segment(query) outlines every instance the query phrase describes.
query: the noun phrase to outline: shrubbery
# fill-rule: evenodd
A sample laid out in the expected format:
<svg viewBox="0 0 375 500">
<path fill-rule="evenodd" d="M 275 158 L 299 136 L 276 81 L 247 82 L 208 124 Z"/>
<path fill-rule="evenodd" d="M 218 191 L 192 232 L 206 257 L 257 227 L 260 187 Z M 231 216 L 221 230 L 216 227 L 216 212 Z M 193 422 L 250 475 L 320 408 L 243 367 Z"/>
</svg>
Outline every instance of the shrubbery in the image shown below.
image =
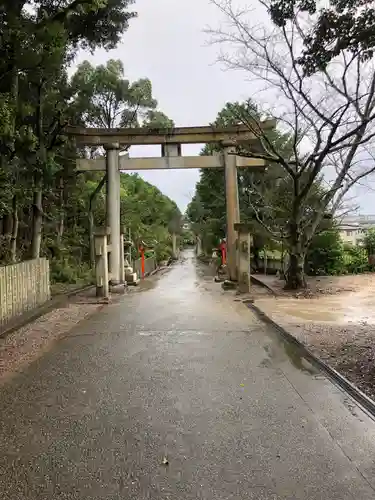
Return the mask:
<svg viewBox="0 0 375 500">
<path fill-rule="evenodd" d="M 365 248 L 361 246 L 356 245 L 356 246 L 349 244 L 344 244 L 344 255 L 345 269 L 348 274 L 357 274 L 367 272 L 371 270 L 369 265 L 367 253 Z"/>
<path fill-rule="evenodd" d="M 306 259 L 306 272 L 310 275 L 335 275 L 344 273 L 345 271 L 344 246 L 337 230 L 329 230 L 316 235 L 313 239 L 308 251 Z"/>
<path fill-rule="evenodd" d="M 88 283 L 93 282 L 94 276 L 94 272 L 89 265 L 84 263 L 78 264 L 74 261 L 70 261 L 67 259 L 63 259 L 57 260 L 55 259 L 50 261 L 51 283 L 60 283 L 73 284 L 83 282 Z"/>
<path fill-rule="evenodd" d="M 368 256 L 365 246 L 353 245 L 347 243 L 343 243 L 337 230 L 325 231 L 315 236 L 308 251 L 306 259 L 306 272 L 310 275 L 329 275 L 352 274 L 357 274 L 371 271 L 373 267 L 369 265 Z"/>
</svg>

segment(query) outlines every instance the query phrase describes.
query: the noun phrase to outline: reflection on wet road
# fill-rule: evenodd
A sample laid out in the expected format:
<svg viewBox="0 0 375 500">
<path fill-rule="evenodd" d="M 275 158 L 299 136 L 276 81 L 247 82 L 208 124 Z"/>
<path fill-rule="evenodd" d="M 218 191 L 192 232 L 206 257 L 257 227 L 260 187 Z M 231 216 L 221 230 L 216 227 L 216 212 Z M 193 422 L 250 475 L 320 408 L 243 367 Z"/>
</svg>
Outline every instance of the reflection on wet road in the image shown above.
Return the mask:
<svg viewBox="0 0 375 500">
<path fill-rule="evenodd" d="M 0 441 L 3 445 L 0 460 L 0 498 L 6 500 L 78 499 L 82 500 L 205 499 L 334 500 L 373 499 L 375 483 L 375 424 L 362 410 L 328 380 L 307 363 L 293 347 L 283 344 L 269 328 L 260 323 L 244 305 L 224 293 L 205 267 L 197 264 L 192 253 L 187 251 L 186 258 L 163 275 L 148 280 L 121 300 L 80 325 L 51 351 L 0 390 Z"/>
</svg>

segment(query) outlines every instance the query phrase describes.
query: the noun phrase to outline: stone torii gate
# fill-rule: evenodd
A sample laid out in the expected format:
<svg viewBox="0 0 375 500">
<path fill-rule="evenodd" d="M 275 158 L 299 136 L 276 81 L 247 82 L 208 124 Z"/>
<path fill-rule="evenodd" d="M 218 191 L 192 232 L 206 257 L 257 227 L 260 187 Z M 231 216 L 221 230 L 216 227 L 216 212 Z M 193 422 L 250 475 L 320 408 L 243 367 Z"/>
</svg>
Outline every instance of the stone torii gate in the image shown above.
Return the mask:
<svg viewBox="0 0 375 500">
<path fill-rule="evenodd" d="M 237 281 L 236 245 L 237 233 L 234 225 L 240 222 L 239 197 L 238 193 L 237 168 L 264 167 L 264 161 L 236 156 L 233 148 L 238 144 L 252 145 L 259 148 L 258 140 L 247 127 L 242 125 L 231 127 L 186 127 L 167 129 L 128 128 L 110 129 L 103 129 L 72 127 L 67 128 L 67 134 L 75 138 L 77 146 L 103 146 L 107 156 L 96 159 L 77 159 L 77 171 L 106 171 L 107 177 L 106 215 L 111 239 L 111 255 L 110 262 L 112 284 L 120 283 L 122 274 L 120 270 L 120 171 L 149 170 L 161 169 L 224 168 L 225 174 L 227 235 L 227 258 L 229 279 Z M 181 156 L 181 144 L 211 144 L 213 143 L 222 144 L 223 153 L 211 156 Z M 161 145 L 161 157 L 147 158 L 130 158 L 128 154 L 120 155 L 120 149 L 134 145 L 156 145 Z M 273 119 L 261 123 L 262 129 L 272 129 L 276 126 Z"/>
</svg>

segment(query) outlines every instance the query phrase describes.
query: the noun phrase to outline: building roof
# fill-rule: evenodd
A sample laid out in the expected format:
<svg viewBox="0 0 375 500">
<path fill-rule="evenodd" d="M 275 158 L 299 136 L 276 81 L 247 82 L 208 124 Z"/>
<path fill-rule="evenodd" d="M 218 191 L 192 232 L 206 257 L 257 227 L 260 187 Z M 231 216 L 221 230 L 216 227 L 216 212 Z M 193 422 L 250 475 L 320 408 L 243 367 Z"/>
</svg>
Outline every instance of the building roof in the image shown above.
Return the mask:
<svg viewBox="0 0 375 500">
<path fill-rule="evenodd" d="M 338 225 L 339 229 L 343 230 L 348 229 L 362 229 L 366 228 L 375 227 L 375 215 L 358 215 L 356 216 L 347 216 L 342 219 Z"/>
</svg>

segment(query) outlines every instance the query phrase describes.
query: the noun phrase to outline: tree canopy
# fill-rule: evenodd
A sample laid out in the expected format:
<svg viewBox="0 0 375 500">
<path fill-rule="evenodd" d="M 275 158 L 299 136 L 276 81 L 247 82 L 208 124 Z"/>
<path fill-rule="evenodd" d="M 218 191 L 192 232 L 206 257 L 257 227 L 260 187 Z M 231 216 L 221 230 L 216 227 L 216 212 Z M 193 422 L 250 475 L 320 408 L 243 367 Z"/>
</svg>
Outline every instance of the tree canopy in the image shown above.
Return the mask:
<svg viewBox="0 0 375 500">
<path fill-rule="evenodd" d="M 311 74 L 319 70 L 324 70 L 331 60 L 345 51 L 349 51 L 353 54 L 360 54 L 362 59 L 373 58 L 375 43 L 375 8 L 373 0 L 332 0 L 323 3 L 316 0 L 271 0 L 269 7 L 272 19 L 276 25 L 283 28 L 300 12 L 316 16 L 313 22 L 308 25 L 303 41 L 305 48 L 298 62 L 302 65 L 307 74 Z"/>
<path fill-rule="evenodd" d="M 124 77 L 124 70 L 123 63 L 119 60 L 110 59 L 105 65 L 94 66 L 87 61 L 85 61 L 79 65 L 76 72 L 73 76 L 71 83 L 73 98 L 78 114 L 81 110 L 81 118 L 87 126 L 102 128 L 125 127 L 140 126 L 140 122 L 151 110 L 155 110 L 157 102 L 152 95 L 152 85 L 150 79 L 141 79 L 132 83 Z"/>
<path fill-rule="evenodd" d="M 285 201 L 287 194 L 281 192 L 284 185 L 286 190 L 290 189 L 290 182 L 282 169 L 274 162 L 269 162 L 265 168 L 239 169 L 238 176 L 241 220 L 251 224 L 253 237 L 252 252 L 256 260 L 261 249 L 266 245 L 270 247 L 278 246 L 283 238 L 283 228 L 286 224 Z M 187 213 L 194 226 L 196 232 L 200 233 L 203 245 L 208 251 L 217 244 L 219 239 L 225 237 L 226 231 L 226 208 L 224 171 L 220 169 L 202 169 L 200 175 L 200 179 L 196 186 L 196 191 L 192 201 L 188 207 Z M 251 100 L 241 102 L 228 103 L 219 112 L 213 125 L 220 126 L 228 126 L 245 123 L 255 117 L 260 117 L 256 104 Z M 292 148 L 288 136 L 275 129 L 268 132 L 268 140 L 273 144 L 278 144 L 286 158 L 291 155 Z M 220 152 L 221 146 L 206 145 L 201 154 L 211 154 Z M 237 148 L 237 154 L 242 155 L 248 154 L 249 148 L 242 146 Z"/>
</svg>

